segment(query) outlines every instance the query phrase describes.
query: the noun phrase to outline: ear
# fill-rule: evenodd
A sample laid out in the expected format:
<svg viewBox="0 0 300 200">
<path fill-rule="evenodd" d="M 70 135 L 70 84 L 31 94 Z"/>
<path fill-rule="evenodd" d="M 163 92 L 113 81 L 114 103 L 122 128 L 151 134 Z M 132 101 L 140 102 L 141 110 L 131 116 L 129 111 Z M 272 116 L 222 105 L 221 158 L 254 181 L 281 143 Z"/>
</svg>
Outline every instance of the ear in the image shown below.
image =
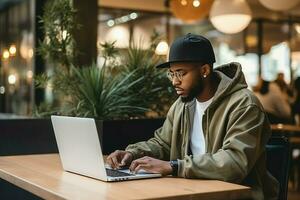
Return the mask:
<svg viewBox="0 0 300 200">
<path fill-rule="evenodd" d="M 204 64 L 201 68 L 201 75 L 205 78 L 210 75 L 211 71 L 211 68 L 209 64 Z"/>
</svg>

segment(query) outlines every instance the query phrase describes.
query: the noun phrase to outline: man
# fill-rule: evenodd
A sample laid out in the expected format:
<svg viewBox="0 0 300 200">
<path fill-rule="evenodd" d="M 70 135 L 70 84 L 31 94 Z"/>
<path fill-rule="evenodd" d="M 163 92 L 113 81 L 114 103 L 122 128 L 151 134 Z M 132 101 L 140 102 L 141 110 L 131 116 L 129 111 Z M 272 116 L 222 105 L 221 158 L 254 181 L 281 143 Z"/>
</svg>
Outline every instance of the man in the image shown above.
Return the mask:
<svg viewBox="0 0 300 200">
<path fill-rule="evenodd" d="M 269 123 L 261 105 L 252 92 L 248 90 L 241 67 L 238 63 L 232 63 L 213 69 L 213 64 L 215 60 L 214 52 L 209 40 L 201 36 L 190 34 L 175 40 L 170 48 L 169 61 L 158 66 L 160 68 L 169 67 L 168 75 L 180 98 L 171 106 L 163 126 L 155 132 L 154 137 L 147 141 L 129 145 L 125 151 L 116 151 L 107 157 L 107 161 L 114 169 L 122 166 L 131 164 L 130 169 L 135 172 L 141 169 L 152 172 L 187 178 L 214 179 L 243 184 L 251 187 L 253 199 L 276 199 L 278 192 L 278 183 L 266 170 L 265 155 L 265 146 L 271 134 Z"/>
</svg>

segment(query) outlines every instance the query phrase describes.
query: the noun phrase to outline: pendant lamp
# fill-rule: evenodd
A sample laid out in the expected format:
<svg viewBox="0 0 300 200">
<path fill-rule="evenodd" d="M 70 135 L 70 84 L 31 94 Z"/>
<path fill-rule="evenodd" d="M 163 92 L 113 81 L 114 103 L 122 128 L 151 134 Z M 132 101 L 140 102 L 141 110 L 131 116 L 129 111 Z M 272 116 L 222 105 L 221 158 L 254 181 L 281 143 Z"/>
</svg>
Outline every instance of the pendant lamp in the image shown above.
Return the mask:
<svg viewBox="0 0 300 200">
<path fill-rule="evenodd" d="M 283 11 L 288 10 L 296 6 L 300 1 L 300 0 L 259 0 L 260 3 L 265 7 L 271 10 L 279 11 Z"/>
<path fill-rule="evenodd" d="M 212 5 L 213 1 L 214 0 L 170 0 L 169 5 L 170 5 L 170 9 L 174 16 L 183 21 L 187 23 L 192 23 L 201 19 L 207 16 Z"/>
<path fill-rule="evenodd" d="M 215 0 L 212 6 L 210 13 L 210 19 L 215 28 L 221 32 L 228 34 L 232 34 L 237 33 L 243 30 L 248 26 L 250 22 L 252 17 L 250 8 L 246 1 L 247 0 Z"/>
</svg>

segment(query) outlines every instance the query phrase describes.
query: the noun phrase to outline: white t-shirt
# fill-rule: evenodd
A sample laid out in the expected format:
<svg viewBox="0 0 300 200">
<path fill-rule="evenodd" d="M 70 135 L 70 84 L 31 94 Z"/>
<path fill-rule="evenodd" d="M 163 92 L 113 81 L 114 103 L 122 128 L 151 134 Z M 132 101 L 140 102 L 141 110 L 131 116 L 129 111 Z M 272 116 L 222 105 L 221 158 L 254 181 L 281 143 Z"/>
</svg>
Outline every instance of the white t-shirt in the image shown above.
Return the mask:
<svg viewBox="0 0 300 200">
<path fill-rule="evenodd" d="M 198 102 L 200 101 L 196 100 L 196 107 L 194 115 L 194 119 L 192 129 L 190 141 L 190 145 L 192 154 L 195 155 L 204 154 L 205 152 L 205 140 L 202 127 L 202 120 L 204 112 L 208 106 L 209 106 L 212 101 L 213 98 L 212 98 L 205 102 Z"/>
</svg>

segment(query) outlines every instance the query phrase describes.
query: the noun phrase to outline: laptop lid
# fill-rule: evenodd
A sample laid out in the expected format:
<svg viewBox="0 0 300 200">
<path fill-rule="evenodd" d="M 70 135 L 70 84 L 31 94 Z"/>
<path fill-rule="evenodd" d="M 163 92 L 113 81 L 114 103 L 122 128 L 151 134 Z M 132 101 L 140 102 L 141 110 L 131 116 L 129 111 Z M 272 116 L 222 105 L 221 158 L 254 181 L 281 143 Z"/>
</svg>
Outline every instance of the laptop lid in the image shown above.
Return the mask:
<svg viewBox="0 0 300 200">
<path fill-rule="evenodd" d="M 71 117 L 59 116 L 51 116 L 51 118 L 59 152 L 59 153 L 64 170 L 69 171 L 103 180 L 107 180 L 106 172 L 100 144 L 96 126 L 94 119 L 86 118 Z"/>
<path fill-rule="evenodd" d="M 143 172 L 133 175 L 117 177 L 107 176 L 99 138 L 96 125 L 95 120 L 90 118 L 68 117 L 64 116 L 56 116 L 52 115 L 51 118 L 59 152 L 59 153 L 64 170 L 76 173 L 95 178 L 105 181 L 115 181 L 146 178 L 159 177 L 162 175 L 160 174 L 155 174 Z M 119 170 L 122 172 L 130 173 L 129 170 Z"/>
</svg>

